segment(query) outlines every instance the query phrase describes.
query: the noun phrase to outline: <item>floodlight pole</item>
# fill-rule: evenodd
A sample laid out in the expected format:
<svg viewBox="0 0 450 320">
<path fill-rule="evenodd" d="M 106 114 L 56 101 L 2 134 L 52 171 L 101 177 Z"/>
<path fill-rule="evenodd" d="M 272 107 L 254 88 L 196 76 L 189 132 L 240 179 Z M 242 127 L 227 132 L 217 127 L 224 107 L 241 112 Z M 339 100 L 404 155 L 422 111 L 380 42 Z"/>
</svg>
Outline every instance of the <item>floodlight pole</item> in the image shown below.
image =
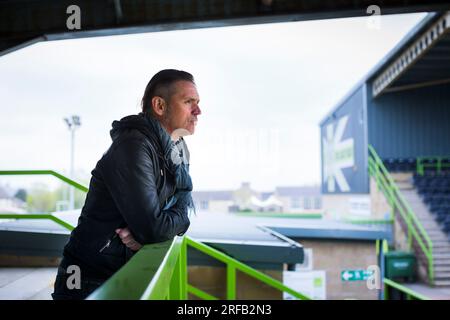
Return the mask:
<svg viewBox="0 0 450 320">
<path fill-rule="evenodd" d="M 69 174 L 71 179 L 74 180 L 74 164 L 75 142 L 75 130 L 79 127 L 81 126 L 80 117 L 75 115 L 74 115 L 70 118 L 71 119 L 67 118 L 64 119 L 71 133 L 71 142 L 70 163 L 70 170 Z M 74 210 L 75 207 L 74 202 L 74 187 L 70 185 L 69 202 L 69 210 Z"/>
</svg>

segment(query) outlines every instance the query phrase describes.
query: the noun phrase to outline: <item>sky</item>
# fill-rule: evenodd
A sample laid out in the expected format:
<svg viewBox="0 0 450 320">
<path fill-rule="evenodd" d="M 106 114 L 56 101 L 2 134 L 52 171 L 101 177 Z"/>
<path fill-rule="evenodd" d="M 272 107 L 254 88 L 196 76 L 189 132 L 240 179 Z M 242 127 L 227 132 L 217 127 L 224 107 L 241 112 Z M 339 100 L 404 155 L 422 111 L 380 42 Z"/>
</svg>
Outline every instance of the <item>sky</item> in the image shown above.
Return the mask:
<svg viewBox="0 0 450 320">
<path fill-rule="evenodd" d="M 76 180 L 89 181 L 91 171 L 112 142 L 109 133 L 112 121 L 140 111 L 140 103 L 145 87 L 152 76 L 161 69 L 172 68 L 188 71 L 194 75 L 200 97 L 201 113 L 195 134 L 186 138 L 191 154 L 191 173 L 195 190 L 214 190 L 237 189 L 244 180 L 257 190 L 269 191 L 278 186 L 287 186 L 319 184 L 321 179 L 320 167 L 321 161 L 319 123 L 326 115 L 372 67 L 376 65 L 426 14 L 382 15 L 377 26 L 364 17 L 174 31 L 56 41 L 39 43 L 0 57 L 0 170 L 27 169 L 51 169 L 67 174 L 70 163 L 70 134 L 63 119 L 74 114 L 81 116 L 82 125 L 75 133 L 75 158 Z M 55 180 L 39 178 L 27 179 L 0 177 L 0 184 L 5 183 L 15 186 L 37 179 L 51 184 Z"/>
</svg>

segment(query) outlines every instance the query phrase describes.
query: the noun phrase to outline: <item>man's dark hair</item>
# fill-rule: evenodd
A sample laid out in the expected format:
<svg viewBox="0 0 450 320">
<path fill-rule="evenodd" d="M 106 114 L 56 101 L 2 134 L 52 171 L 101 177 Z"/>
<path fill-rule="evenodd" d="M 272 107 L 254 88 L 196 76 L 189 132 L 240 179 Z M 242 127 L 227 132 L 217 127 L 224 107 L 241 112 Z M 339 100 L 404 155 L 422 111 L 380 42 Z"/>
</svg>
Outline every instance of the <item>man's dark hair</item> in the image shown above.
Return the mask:
<svg viewBox="0 0 450 320">
<path fill-rule="evenodd" d="M 157 96 L 161 97 L 168 102 L 173 93 L 172 88 L 173 84 L 178 81 L 187 81 L 191 82 L 195 84 L 193 76 L 189 73 L 184 71 L 172 69 L 166 69 L 160 71 L 153 76 L 147 85 L 141 102 L 142 106 L 142 112 L 152 114 L 152 110 L 151 101 L 153 97 Z"/>
</svg>

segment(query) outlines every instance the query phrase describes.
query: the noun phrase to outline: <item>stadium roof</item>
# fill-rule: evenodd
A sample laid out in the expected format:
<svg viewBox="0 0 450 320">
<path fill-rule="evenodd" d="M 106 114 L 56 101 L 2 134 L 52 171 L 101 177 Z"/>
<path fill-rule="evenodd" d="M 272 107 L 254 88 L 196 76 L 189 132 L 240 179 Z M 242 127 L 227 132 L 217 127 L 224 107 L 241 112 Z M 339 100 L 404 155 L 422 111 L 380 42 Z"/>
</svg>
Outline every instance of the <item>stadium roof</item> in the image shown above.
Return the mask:
<svg viewBox="0 0 450 320">
<path fill-rule="evenodd" d="M 113 0 L 58 0 L 8 0 L 0 2 L 0 55 L 5 54 L 40 41 L 56 40 L 148 32 L 254 24 L 362 16 L 372 14 L 366 10 L 372 5 L 378 5 L 384 14 L 450 10 L 449 1 L 423 0 L 402 0 L 382 1 L 360 0 L 322 1 L 298 0 L 212 0 L 208 1 L 186 0 Z M 81 18 L 80 29 L 69 30 L 67 22 L 70 17 L 77 12 L 72 5 L 77 6 Z"/>
<path fill-rule="evenodd" d="M 441 13 L 436 12 L 427 14 L 384 58 L 361 79 L 331 110 L 321 121 L 320 125 L 327 121 L 344 102 L 350 97 L 366 82 L 371 87 L 374 99 L 384 93 L 417 88 L 450 82 L 450 11 Z"/>
</svg>

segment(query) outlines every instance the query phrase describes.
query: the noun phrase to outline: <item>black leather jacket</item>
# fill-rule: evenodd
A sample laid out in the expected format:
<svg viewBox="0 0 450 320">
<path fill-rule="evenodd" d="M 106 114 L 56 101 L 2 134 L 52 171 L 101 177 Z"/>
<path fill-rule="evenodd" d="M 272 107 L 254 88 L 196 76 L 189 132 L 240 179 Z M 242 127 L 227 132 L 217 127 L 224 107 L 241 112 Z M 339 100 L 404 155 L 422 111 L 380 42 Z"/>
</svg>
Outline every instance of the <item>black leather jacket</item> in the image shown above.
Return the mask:
<svg viewBox="0 0 450 320">
<path fill-rule="evenodd" d="M 190 224 L 186 207 L 176 204 L 166 210 L 162 209 L 167 201 L 176 191 L 173 177 L 165 167 L 161 148 L 156 137 L 153 139 L 143 132 L 148 129 L 145 120 L 141 114 L 127 117 L 118 122 L 111 132 L 113 143 L 97 164 L 93 171 L 88 194 L 76 228 L 72 232 L 69 241 L 64 249 L 64 258 L 60 265 L 65 268 L 72 263 L 78 265 L 85 276 L 105 279 L 109 277 L 128 261 L 134 253 L 124 245 L 118 236 L 114 237 L 116 228 L 128 226 L 137 241 L 142 244 L 146 244 L 164 241 L 186 232 Z"/>
</svg>

